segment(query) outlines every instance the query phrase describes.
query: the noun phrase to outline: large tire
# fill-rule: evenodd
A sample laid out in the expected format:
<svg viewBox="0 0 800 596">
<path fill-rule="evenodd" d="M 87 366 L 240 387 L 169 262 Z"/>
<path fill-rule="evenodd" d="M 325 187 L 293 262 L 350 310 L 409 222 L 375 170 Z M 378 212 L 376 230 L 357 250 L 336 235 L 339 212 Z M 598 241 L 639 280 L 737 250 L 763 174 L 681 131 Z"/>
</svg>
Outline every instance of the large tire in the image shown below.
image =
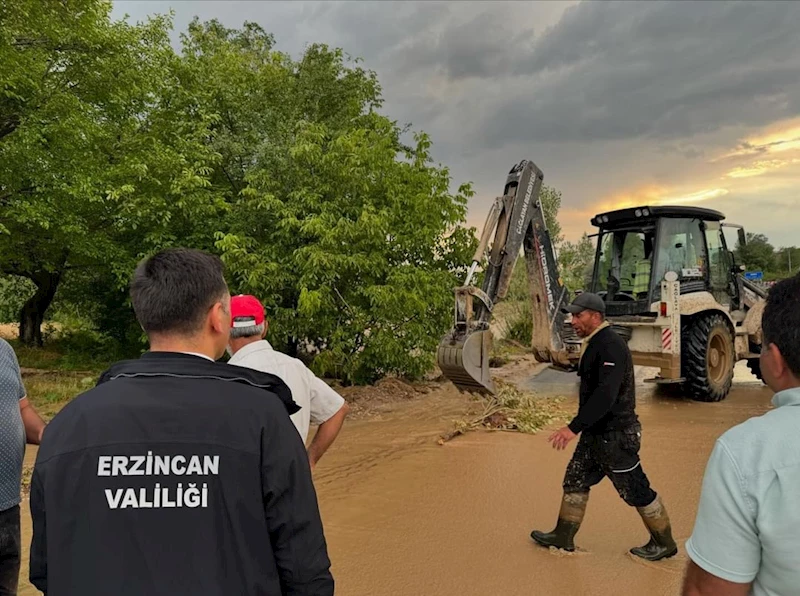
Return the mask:
<svg viewBox="0 0 800 596">
<path fill-rule="evenodd" d="M 682 374 L 685 378 L 684 388 L 691 398 L 699 401 L 710 402 L 722 401 L 728 394 L 732 383 L 735 360 L 733 335 L 727 320 L 721 314 L 710 314 L 687 319 L 682 328 Z"/>
</svg>

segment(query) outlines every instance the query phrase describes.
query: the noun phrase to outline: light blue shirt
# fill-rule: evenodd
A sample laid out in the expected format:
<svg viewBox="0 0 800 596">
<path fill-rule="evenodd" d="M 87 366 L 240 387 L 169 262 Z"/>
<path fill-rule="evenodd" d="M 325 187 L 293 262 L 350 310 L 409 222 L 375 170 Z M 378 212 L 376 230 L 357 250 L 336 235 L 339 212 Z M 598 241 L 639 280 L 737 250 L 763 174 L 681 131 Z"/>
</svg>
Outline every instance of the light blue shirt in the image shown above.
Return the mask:
<svg viewBox="0 0 800 596">
<path fill-rule="evenodd" d="M 26 444 L 25 430 L 20 411 L 20 400 L 26 396 L 17 359 L 13 349 L 6 341 L 0 339 L 0 512 L 20 504 L 21 477 Z"/>
<path fill-rule="evenodd" d="M 773 399 L 774 409 L 759 417 L 752 418 L 726 432 L 717 440 L 706 468 L 699 507 L 693 533 L 686 545 L 687 554 L 697 565 L 713 575 L 732 582 L 743 583 L 753 582 L 752 593 L 756 596 L 780 596 L 800 593 L 800 387 L 775 393 Z"/>
</svg>

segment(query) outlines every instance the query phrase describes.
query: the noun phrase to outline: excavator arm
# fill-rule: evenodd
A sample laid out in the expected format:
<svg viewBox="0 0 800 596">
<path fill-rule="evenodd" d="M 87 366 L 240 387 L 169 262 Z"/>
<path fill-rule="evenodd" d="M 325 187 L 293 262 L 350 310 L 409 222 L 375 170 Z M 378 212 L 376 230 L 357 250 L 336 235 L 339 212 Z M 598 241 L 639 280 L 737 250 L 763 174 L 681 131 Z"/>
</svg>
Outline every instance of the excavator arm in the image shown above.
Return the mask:
<svg viewBox="0 0 800 596">
<path fill-rule="evenodd" d="M 533 162 L 524 160 L 512 168 L 507 177 L 502 196 L 496 198 L 488 214 L 476 252 L 464 284 L 455 289 L 455 319 L 453 328 L 442 338 L 437 353 L 437 362 L 445 376 L 461 390 L 487 394 L 495 392 L 489 369 L 492 335 L 489 328 L 495 304 L 506 297 L 521 247 L 524 251 L 529 284 L 533 327 L 532 346 L 535 357 L 541 362 L 551 362 L 562 368 L 570 368 L 572 363 L 565 336 L 565 317 L 561 308 L 570 301 L 570 296 L 559 275 L 556 256 L 545 221 L 543 208 L 539 196 L 544 174 Z M 481 289 L 471 285 L 471 281 L 486 252 L 492 235 L 493 239 Z"/>
</svg>

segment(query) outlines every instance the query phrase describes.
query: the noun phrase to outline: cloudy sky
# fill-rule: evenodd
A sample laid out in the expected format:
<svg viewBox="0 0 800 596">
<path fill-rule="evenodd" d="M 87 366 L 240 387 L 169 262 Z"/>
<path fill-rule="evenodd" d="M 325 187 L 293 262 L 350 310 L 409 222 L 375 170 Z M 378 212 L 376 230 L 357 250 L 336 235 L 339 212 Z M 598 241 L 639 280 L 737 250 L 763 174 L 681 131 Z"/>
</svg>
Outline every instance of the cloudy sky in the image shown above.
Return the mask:
<svg viewBox="0 0 800 596">
<path fill-rule="evenodd" d="M 278 48 L 297 56 L 307 43 L 322 42 L 342 48 L 378 74 L 386 97 L 385 114 L 431 134 L 435 159 L 450 168 L 455 184 L 471 180 L 478 194 L 470 204 L 469 223 L 481 228 L 489 203 L 501 191 L 507 170 L 521 159 L 531 159 L 544 170 L 545 182 L 564 193 L 560 219 L 568 240 L 590 230 L 589 218 L 601 210 L 635 204 L 696 204 L 722 210 L 730 221 L 767 235 L 776 246 L 799 245 L 800 200 L 800 2 L 432 2 L 271 2 L 127 0 L 114 2 L 114 17 L 139 20 L 152 13 L 175 12 L 175 29 L 180 32 L 196 14 L 202 19 L 217 18 L 232 28 L 253 20 L 275 35 Z"/>
</svg>

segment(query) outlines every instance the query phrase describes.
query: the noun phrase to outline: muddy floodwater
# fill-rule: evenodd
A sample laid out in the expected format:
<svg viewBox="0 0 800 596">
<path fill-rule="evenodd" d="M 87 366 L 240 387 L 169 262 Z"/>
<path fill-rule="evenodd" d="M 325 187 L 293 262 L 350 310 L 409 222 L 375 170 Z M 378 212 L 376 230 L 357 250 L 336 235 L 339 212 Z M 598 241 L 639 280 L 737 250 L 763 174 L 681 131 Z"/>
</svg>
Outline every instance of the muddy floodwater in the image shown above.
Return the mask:
<svg viewBox="0 0 800 596">
<path fill-rule="evenodd" d="M 654 394 L 650 386 L 639 386 L 637 410 L 643 425 L 642 463 L 655 489 L 664 499 L 680 549 L 677 557 L 653 564 L 629 557 L 626 550 L 649 540 L 636 511 L 623 503 L 607 479 L 592 491 L 584 523 L 576 537 L 577 553 L 559 554 L 535 546 L 528 537 L 532 528 L 551 530 L 559 507 L 562 476 L 576 441 L 561 453 L 550 448 L 547 430 L 535 435 L 504 432 L 472 432 L 439 446 L 435 440 L 471 405 L 468 398 L 445 388 L 406 402 L 391 404 L 369 419 L 349 421 L 338 440 L 314 473 L 339 596 L 426 595 L 456 596 L 644 594 L 654 596 L 678 594 L 686 559 L 683 546 L 692 531 L 705 463 L 716 438 L 728 428 L 768 409 L 772 393 L 737 365 L 737 382 L 724 402 L 707 404 Z M 575 411 L 574 385 L 557 383 L 548 389 L 570 395 L 563 408 Z M 30 541 L 30 522 L 26 507 L 23 512 L 25 556 L 23 578 L 27 577 L 27 547 Z M 23 581 L 20 596 L 39 593 Z"/>
</svg>

